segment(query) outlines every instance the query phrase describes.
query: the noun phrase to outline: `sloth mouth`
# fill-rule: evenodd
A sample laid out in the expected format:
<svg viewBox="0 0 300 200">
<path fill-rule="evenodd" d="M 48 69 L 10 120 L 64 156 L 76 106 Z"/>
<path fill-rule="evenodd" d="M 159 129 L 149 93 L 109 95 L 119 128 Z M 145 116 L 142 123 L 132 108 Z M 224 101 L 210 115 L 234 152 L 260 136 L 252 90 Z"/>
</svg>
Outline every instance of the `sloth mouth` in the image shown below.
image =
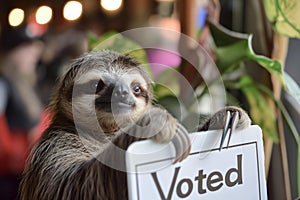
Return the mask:
<svg viewBox="0 0 300 200">
<path fill-rule="evenodd" d="M 117 114 L 122 114 L 130 112 L 134 109 L 135 105 L 135 103 L 133 102 L 123 102 L 120 101 L 116 102 L 96 102 L 95 106 L 97 110 L 98 110 L 110 113 Z"/>
</svg>

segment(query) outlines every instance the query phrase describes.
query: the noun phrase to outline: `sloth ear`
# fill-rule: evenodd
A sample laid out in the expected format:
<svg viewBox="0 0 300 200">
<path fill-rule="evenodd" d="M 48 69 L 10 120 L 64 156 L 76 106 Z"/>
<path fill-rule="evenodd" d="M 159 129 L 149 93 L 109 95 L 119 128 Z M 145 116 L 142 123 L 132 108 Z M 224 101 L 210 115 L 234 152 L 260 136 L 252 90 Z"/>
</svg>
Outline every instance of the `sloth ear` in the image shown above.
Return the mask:
<svg viewBox="0 0 300 200">
<path fill-rule="evenodd" d="M 54 113 L 58 111 L 62 100 L 65 99 L 70 102 L 72 98 L 73 89 L 74 81 L 75 78 L 78 73 L 79 70 L 84 62 L 84 57 L 77 59 L 68 67 L 68 69 L 65 73 L 61 78 L 59 83 L 56 87 L 56 89 L 52 98 L 52 100 L 49 105 L 49 109 Z"/>
<path fill-rule="evenodd" d="M 74 81 L 78 72 L 82 65 L 84 61 L 84 58 L 81 58 L 77 59 L 71 64 L 69 68 L 65 74 L 62 78 L 61 81 L 60 92 L 58 93 L 63 94 L 66 96 L 67 100 L 71 100 L 72 96 L 73 87 L 74 85 Z"/>
<path fill-rule="evenodd" d="M 84 61 L 84 58 L 81 58 L 77 59 L 72 63 L 67 71 L 63 77 L 61 81 L 63 82 L 61 83 L 65 83 L 65 85 L 62 86 L 67 86 L 66 84 L 68 83 L 69 83 L 74 80 L 79 70 L 79 69 L 82 65 Z"/>
</svg>

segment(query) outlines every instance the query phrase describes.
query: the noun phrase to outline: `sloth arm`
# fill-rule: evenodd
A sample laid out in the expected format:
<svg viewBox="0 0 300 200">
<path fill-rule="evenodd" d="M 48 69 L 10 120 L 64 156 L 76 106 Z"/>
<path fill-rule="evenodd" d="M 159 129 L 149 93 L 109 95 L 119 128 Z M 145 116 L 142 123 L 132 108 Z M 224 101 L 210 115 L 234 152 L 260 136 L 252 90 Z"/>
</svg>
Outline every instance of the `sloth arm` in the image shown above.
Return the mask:
<svg viewBox="0 0 300 200">
<path fill-rule="evenodd" d="M 190 146 L 186 130 L 180 125 L 165 111 L 161 109 L 153 109 L 137 121 L 136 125 L 131 126 L 117 133 L 116 137 L 110 142 L 101 144 L 100 153 L 89 153 L 96 152 L 95 149 L 86 146 L 82 140 L 77 134 L 67 133 L 64 131 L 51 131 L 51 128 L 47 130 L 39 144 L 32 153 L 29 165 L 25 171 L 22 186 L 21 199 L 120 199 L 128 199 L 127 188 L 127 184 L 125 164 L 125 152 L 130 144 L 136 141 L 143 140 L 147 138 L 151 138 L 158 142 L 161 140 L 173 142 L 177 151 L 176 161 L 181 161 L 188 155 Z M 167 120 L 163 126 L 160 126 L 162 121 L 159 116 L 166 115 Z M 162 127 L 155 136 L 148 134 L 157 129 L 157 127 Z M 170 132 L 174 126 L 176 134 Z"/>
</svg>

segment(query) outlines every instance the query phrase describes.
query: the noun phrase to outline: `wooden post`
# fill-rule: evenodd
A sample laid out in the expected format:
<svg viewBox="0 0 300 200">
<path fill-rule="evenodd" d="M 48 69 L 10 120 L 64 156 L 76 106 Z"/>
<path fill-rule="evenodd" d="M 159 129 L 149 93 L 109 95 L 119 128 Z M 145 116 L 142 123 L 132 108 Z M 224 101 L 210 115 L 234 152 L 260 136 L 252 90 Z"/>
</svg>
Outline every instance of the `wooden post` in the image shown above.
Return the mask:
<svg viewBox="0 0 300 200">
<path fill-rule="evenodd" d="M 291 200 L 292 195 L 291 192 L 289 173 L 288 162 L 286 147 L 285 137 L 284 132 L 283 121 L 281 113 L 279 108 L 276 109 L 276 110 L 278 122 L 278 129 L 280 146 L 281 160 L 283 171 L 284 186 L 285 190 L 286 200 Z M 288 48 L 288 38 L 279 34 L 280 33 L 274 32 L 273 37 L 274 45 L 272 55 L 272 59 L 277 60 L 281 63 L 282 67 L 284 67 Z M 271 77 L 273 88 L 273 90 L 275 98 L 280 99 L 282 85 L 278 77 L 272 74 Z"/>
</svg>

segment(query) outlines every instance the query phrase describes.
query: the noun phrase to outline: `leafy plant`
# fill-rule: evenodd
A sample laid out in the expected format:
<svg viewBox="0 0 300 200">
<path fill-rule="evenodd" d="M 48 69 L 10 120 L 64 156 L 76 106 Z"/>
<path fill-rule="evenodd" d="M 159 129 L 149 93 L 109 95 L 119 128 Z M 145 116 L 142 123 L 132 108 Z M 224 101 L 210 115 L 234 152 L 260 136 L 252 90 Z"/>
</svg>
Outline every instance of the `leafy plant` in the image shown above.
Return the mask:
<svg viewBox="0 0 300 200">
<path fill-rule="evenodd" d="M 275 31 L 279 33 L 288 37 L 293 37 L 300 38 L 300 11 L 299 13 L 300 6 L 300 2 L 296 0 L 283 1 L 279 0 L 264 0 L 264 5 L 266 13 L 268 18 L 272 24 Z M 283 115 L 286 119 L 289 126 L 290 127 L 296 142 L 298 148 L 297 159 L 297 174 L 298 194 L 300 197 L 300 141 L 298 132 L 288 114 L 284 109 L 284 107 L 281 102 L 276 100 L 281 108 Z M 300 90 L 297 84 L 288 74 L 284 72 L 283 76 L 286 84 L 285 88 L 288 93 L 296 99 L 300 106 Z"/>
<path fill-rule="evenodd" d="M 283 85 L 285 90 L 298 101 L 300 106 L 300 90 L 297 84 L 283 69 L 281 65 L 278 61 L 274 61 L 264 56 L 255 54 L 252 47 L 252 35 L 242 34 L 230 31 L 219 25 L 220 24 L 209 23 L 212 36 L 214 40 L 215 44 L 214 50 L 217 56 L 217 64 L 223 76 L 228 73 L 231 73 L 241 66 L 240 63 L 249 60 L 256 62 L 270 73 L 276 75 Z M 276 119 L 276 115 L 266 100 L 265 95 L 271 97 L 280 109 L 291 130 L 292 133 L 298 147 L 298 162 L 297 167 L 298 191 L 300 195 L 300 140 L 299 135 L 288 113 L 279 99 L 277 99 L 273 96 L 271 91 L 267 88 L 258 83 L 255 83 L 249 75 L 243 73 L 237 81 L 235 80 L 229 84 L 225 85 L 230 89 L 237 89 L 242 91 L 246 98 L 250 107 L 250 115 L 254 122 L 262 127 L 264 133 L 271 137 L 275 143 L 278 142 Z M 276 24 L 277 28 L 284 25 Z M 281 9 L 279 13 L 283 14 Z"/>
</svg>

